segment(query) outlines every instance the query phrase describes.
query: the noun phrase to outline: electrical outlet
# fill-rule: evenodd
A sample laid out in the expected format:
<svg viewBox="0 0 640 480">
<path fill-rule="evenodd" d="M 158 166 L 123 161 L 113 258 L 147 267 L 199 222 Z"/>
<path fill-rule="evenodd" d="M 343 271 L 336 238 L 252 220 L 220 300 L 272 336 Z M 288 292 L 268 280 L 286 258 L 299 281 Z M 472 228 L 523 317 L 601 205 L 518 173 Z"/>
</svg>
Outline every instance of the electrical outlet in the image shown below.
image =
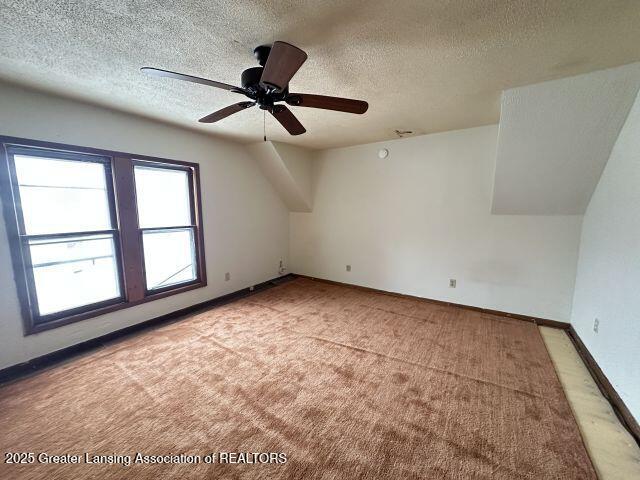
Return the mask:
<svg viewBox="0 0 640 480">
<path fill-rule="evenodd" d="M 449 283 L 449 287 L 452 288 L 456 288 L 456 283 L 457 283 L 456 279 L 450 279 Z"/>
<path fill-rule="evenodd" d="M 230 273 L 228 272 L 226 272 L 225 275 L 225 281 L 229 281 L 231 277 Z"/>
<path fill-rule="evenodd" d="M 349 272 L 351 271 L 351 265 L 346 265 L 346 271 Z"/>
<path fill-rule="evenodd" d="M 597 318 L 594 319 L 593 327 L 593 331 L 596 333 L 598 333 L 599 329 L 599 319 Z"/>
</svg>

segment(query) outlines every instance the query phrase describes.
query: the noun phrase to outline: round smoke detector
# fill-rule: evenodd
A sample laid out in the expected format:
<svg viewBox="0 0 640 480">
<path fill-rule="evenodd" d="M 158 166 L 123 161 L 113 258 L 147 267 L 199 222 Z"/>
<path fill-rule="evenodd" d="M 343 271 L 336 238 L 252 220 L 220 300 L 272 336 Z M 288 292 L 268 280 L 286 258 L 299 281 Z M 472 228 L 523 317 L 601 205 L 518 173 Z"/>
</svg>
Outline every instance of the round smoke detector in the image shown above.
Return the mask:
<svg viewBox="0 0 640 480">
<path fill-rule="evenodd" d="M 386 158 L 389 154 L 389 153 L 388 149 L 383 149 L 385 148 L 378 150 L 378 156 L 381 160 L 382 159 Z"/>
</svg>

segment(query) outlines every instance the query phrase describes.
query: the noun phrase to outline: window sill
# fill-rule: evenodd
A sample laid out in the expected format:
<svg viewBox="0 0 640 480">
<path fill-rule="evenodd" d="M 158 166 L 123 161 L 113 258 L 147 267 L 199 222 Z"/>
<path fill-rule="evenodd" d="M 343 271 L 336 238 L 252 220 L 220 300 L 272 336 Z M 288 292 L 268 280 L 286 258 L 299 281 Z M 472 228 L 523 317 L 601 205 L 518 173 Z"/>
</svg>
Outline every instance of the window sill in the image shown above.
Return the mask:
<svg viewBox="0 0 640 480">
<path fill-rule="evenodd" d="M 71 315 L 42 323 L 29 324 L 25 324 L 24 332 L 24 336 L 32 335 L 73 323 L 107 314 L 116 311 L 132 307 L 188 291 L 204 287 L 207 285 L 206 281 L 198 281 L 198 282 L 182 285 L 172 289 L 154 293 L 149 292 L 143 299 L 131 302 L 125 301 L 94 309 L 84 312 Z"/>
</svg>

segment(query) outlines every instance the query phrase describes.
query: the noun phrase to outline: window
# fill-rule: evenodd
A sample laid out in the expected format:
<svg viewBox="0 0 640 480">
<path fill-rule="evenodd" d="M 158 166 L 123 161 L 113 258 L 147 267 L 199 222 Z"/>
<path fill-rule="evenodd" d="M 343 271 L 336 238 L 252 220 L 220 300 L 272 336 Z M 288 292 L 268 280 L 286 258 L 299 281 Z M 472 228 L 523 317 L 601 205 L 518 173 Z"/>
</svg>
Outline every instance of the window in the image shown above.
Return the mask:
<svg viewBox="0 0 640 480">
<path fill-rule="evenodd" d="M 115 238 L 112 193 L 107 187 L 110 174 L 108 159 L 101 157 L 82 156 L 57 152 L 55 154 L 20 148 L 11 150 L 15 169 L 17 189 L 21 203 L 22 221 L 20 238 L 25 256 L 30 259 L 31 268 L 27 270 L 32 288 L 33 308 L 37 316 L 45 321 L 53 315 L 88 305 L 99 305 L 122 300 L 120 275 Z"/>
<path fill-rule="evenodd" d="M 189 282 L 197 279 L 195 247 L 195 227 L 193 220 L 192 204 L 189 193 L 191 189 L 189 172 L 179 168 L 164 168 L 142 163 L 134 166 L 138 214 L 138 220 L 142 235 L 146 286 L 147 291 L 163 289 L 179 283 Z"/>
<path fill-rule="evenodd" d="M 2 179 L 2 189 L 5 217 L 11 242 L 14 268 L 25 321 L 25 333 L 32 333 L 206 285 L 197 164 L 62 145 L 0 137 L 6 162 Z"/>
</svg>

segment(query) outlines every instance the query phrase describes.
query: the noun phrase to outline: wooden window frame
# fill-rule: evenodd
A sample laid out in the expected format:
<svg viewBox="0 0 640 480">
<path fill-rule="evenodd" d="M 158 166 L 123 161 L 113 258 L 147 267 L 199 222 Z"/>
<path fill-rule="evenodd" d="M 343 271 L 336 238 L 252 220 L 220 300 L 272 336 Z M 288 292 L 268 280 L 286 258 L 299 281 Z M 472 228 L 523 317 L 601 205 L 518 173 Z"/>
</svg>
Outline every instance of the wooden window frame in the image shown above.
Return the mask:
<svg viewBox="0 0 640 480">
<path fill-rule="evenodd" d="M 24 334 L 29 335 L 198 288 L 207 286 L 201 204 L 199 164 L 168 159 L 108 150 L 13 137 L 0 136 L 0 156 L 2 160 L 0 171 L 0 191 L 2 195 L 3 211 L 10 247 L 16 285 L 21 307 Z M 13 157 L 16 152 L 30 154 L 39 152 L 54 158 L 65 158 L 74 160 L 102 162 L 105 166 L 107 192 L 113 228 L 104 231 L 72 232 L 84 235 L 103 233 L 113 235 L 116 260 L 119 276 L 121 297 L 40 317 L 35 302 L 35 288 L 29 250 L 26 246 L 27 239 L 39 236 L 25 235 L 22 211 Z M 193 229 L 196 261 L 196 280 L 169 286 L 161 289 L 147 290 L 145 278 L 142 230 L 138 224 L 134 171 L 135 165 L 177 169 L 188 172 L 190 204 L 192 217 L 191 225 L 184 226 Z M 66 233 L 51 235 L 57 237 L 72 236 Z"/>
</svg>

